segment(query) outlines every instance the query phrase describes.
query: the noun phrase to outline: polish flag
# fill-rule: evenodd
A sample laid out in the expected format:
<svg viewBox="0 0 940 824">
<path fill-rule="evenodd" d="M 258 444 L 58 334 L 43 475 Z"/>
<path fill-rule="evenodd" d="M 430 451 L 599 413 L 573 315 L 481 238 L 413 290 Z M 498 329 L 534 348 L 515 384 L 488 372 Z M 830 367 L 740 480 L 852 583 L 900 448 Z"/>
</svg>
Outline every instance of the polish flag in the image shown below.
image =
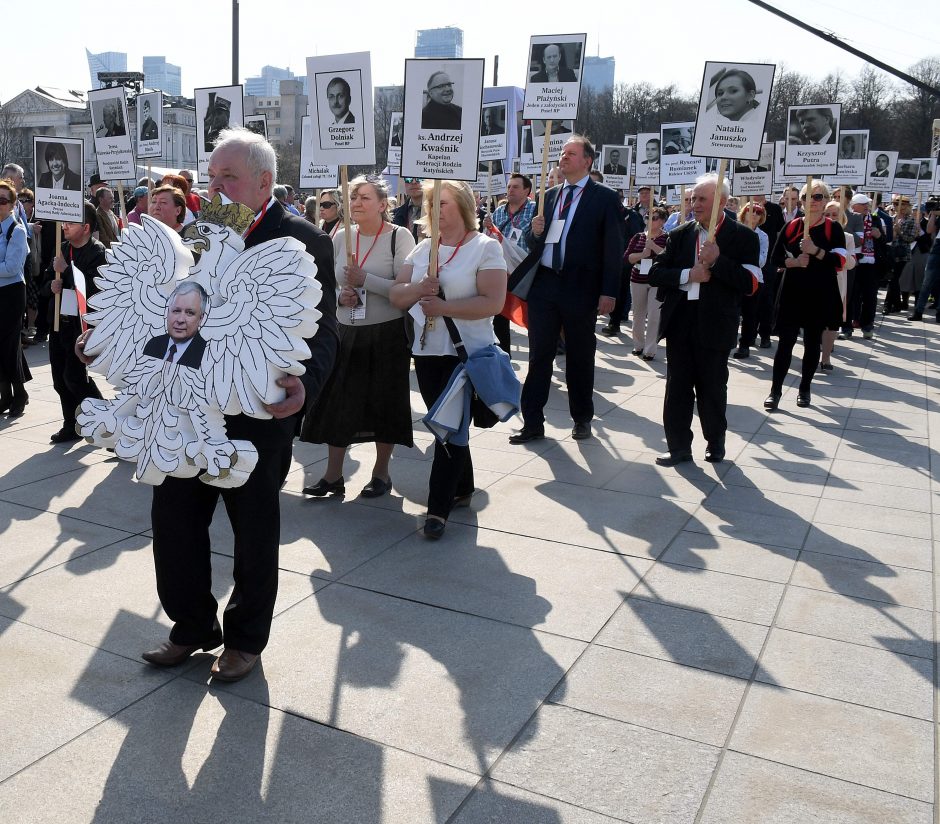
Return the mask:
<svg viewBox="0 0 940 824">
<path fill-rule="evenodd" d="M 75 287 L 78 308 L 78 312 L 82 327 L 83 333 L 88 327 L 84 319 L 87 309 L 87 289 L 85 277 L 81 271 L 75 266 L 73 260 L 72 265 L 73 278 Z"/>
</svg>

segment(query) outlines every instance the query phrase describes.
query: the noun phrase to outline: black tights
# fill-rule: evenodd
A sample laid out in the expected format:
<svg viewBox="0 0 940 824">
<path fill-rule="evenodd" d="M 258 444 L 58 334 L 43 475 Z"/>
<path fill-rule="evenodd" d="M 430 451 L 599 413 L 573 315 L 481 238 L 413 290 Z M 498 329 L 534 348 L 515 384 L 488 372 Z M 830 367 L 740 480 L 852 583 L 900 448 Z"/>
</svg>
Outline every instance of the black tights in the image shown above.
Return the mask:
<svg viewBox="0 0 940 824">
<path fill-rule="evenodd" d="M 776 395 L 782 393 L 782 386 L 790 367 L 793 349 L 800 332 L 800 326 L 777 326 L 778 343 L 773 366 L 772 391 Z M 808 393 L 820 359 L 822 332 L 822 327 L 804 327 L 803 332 L 804 355 L 802 361 L 802 372 L 799 390 L 802 393 Z"/>
</svg>

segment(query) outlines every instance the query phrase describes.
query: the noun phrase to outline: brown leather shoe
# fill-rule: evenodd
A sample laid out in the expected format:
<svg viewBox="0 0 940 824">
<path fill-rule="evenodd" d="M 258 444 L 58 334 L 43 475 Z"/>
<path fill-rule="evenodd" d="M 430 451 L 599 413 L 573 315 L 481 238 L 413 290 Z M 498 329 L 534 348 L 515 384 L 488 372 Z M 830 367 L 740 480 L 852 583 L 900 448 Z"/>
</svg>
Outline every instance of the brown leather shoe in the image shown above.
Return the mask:
<svg viewBox="0 0 940 824">
<path fill-rule="evenodd" d="M 154 665 L 165 667 L 177 666 L 187 660 L 192 654 L 201 649 L 207 651 L 219 646 L 218 642 L 210 642 L 206 644 L 186 645 L 179 645 L 169 641 L 165 641 L 158 648 L 145 652 L 141 655 L 142 659 Z"/>
<path fill-rule="evenodd" d="M 211 676 L 216 680 L 227 682 L 232 682 L 240 680 L 249 674 L 261 656 L 229 648 L 225 648 L 222 654 L 213 664 L 211 668 Z"/>
</svg>

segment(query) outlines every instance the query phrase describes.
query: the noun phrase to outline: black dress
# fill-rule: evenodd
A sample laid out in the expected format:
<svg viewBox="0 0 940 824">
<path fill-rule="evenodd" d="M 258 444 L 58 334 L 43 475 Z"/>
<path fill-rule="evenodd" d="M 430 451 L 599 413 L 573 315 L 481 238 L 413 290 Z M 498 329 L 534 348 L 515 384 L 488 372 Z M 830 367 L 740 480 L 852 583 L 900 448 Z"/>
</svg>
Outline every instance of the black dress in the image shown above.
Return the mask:
<svg viewBox="0 0 940 824">
<path fill-rule="evenodd" d="M 774 327 L 777 332 L 786 327 L 839 330 L 842 320 L 843 307 L 836 274 L 844 264 L 845 250 L 845 237 L 841 225 L 826 219 L 810 229 L 810 239 L 820 248 L 827 251 L 822 261 L 811 255 L 807 268 L 783 268 L 788 253 L 794 257 L 800 256 L 800 242 L 803 236 L 803 221 L 799 217 L 786 225 L 779 235 L 773 251 L 773 263 L 783 271 L 778 292 Z"/>
</svg>

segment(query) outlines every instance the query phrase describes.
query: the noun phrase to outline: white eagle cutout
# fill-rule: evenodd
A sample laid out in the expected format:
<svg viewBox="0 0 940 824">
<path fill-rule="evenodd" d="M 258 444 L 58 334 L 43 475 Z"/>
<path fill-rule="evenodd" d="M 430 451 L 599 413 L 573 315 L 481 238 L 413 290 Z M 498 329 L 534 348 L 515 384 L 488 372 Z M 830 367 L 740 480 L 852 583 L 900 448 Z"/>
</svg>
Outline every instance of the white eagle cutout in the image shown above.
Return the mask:
<svg viewBox="0 0 940 824">
<path fill-rule="evenodd" d="M 79 433 L 94 445 L 112 447 L 119 458 L 135 462 L 137 480 L 158 486 L 166 476 L 193 477 L 222 488 L 242 485 L 258 461 L 252 442 L 227 438 L 224 415 L 244 414 L 257 418 L 270 418 L 263 405 L 281 401 L 287 394 L 275 381 L 285 375 L 302 375 L 311 352 L 305 341 L 316 333 L 321 293 L 314 260 L 301 241 L 291 237 L 276 238 L 245 250 L 240 231 L 254 215 L 239 204 L 223 205 L 217 197 L 201 220 L 187 227 L 186 238 L 146 215 L 123 232 L 119 243 L 112 244 L 95 281 L 100 291 L 89 299 L 88 324 L 94 327 L 83 352 L 94 359 L 89 368 L 102 374 L 120 391 L 113 400 L 84 399 L 77 419 Z M 164 360 L 166 344 L 159 345 L 160 355 L 143 354 L 150 341 L 168 334 L 169 298 L 181 283 L 197 282 L 208 296 L 208 308 L 196 335 L 206 342 L 199 365 L 183 365 Z M 192 250 L 202 252 L 197 263 Z M 223 218 L 229 225 L 212 222 Z"/>
</svg>

